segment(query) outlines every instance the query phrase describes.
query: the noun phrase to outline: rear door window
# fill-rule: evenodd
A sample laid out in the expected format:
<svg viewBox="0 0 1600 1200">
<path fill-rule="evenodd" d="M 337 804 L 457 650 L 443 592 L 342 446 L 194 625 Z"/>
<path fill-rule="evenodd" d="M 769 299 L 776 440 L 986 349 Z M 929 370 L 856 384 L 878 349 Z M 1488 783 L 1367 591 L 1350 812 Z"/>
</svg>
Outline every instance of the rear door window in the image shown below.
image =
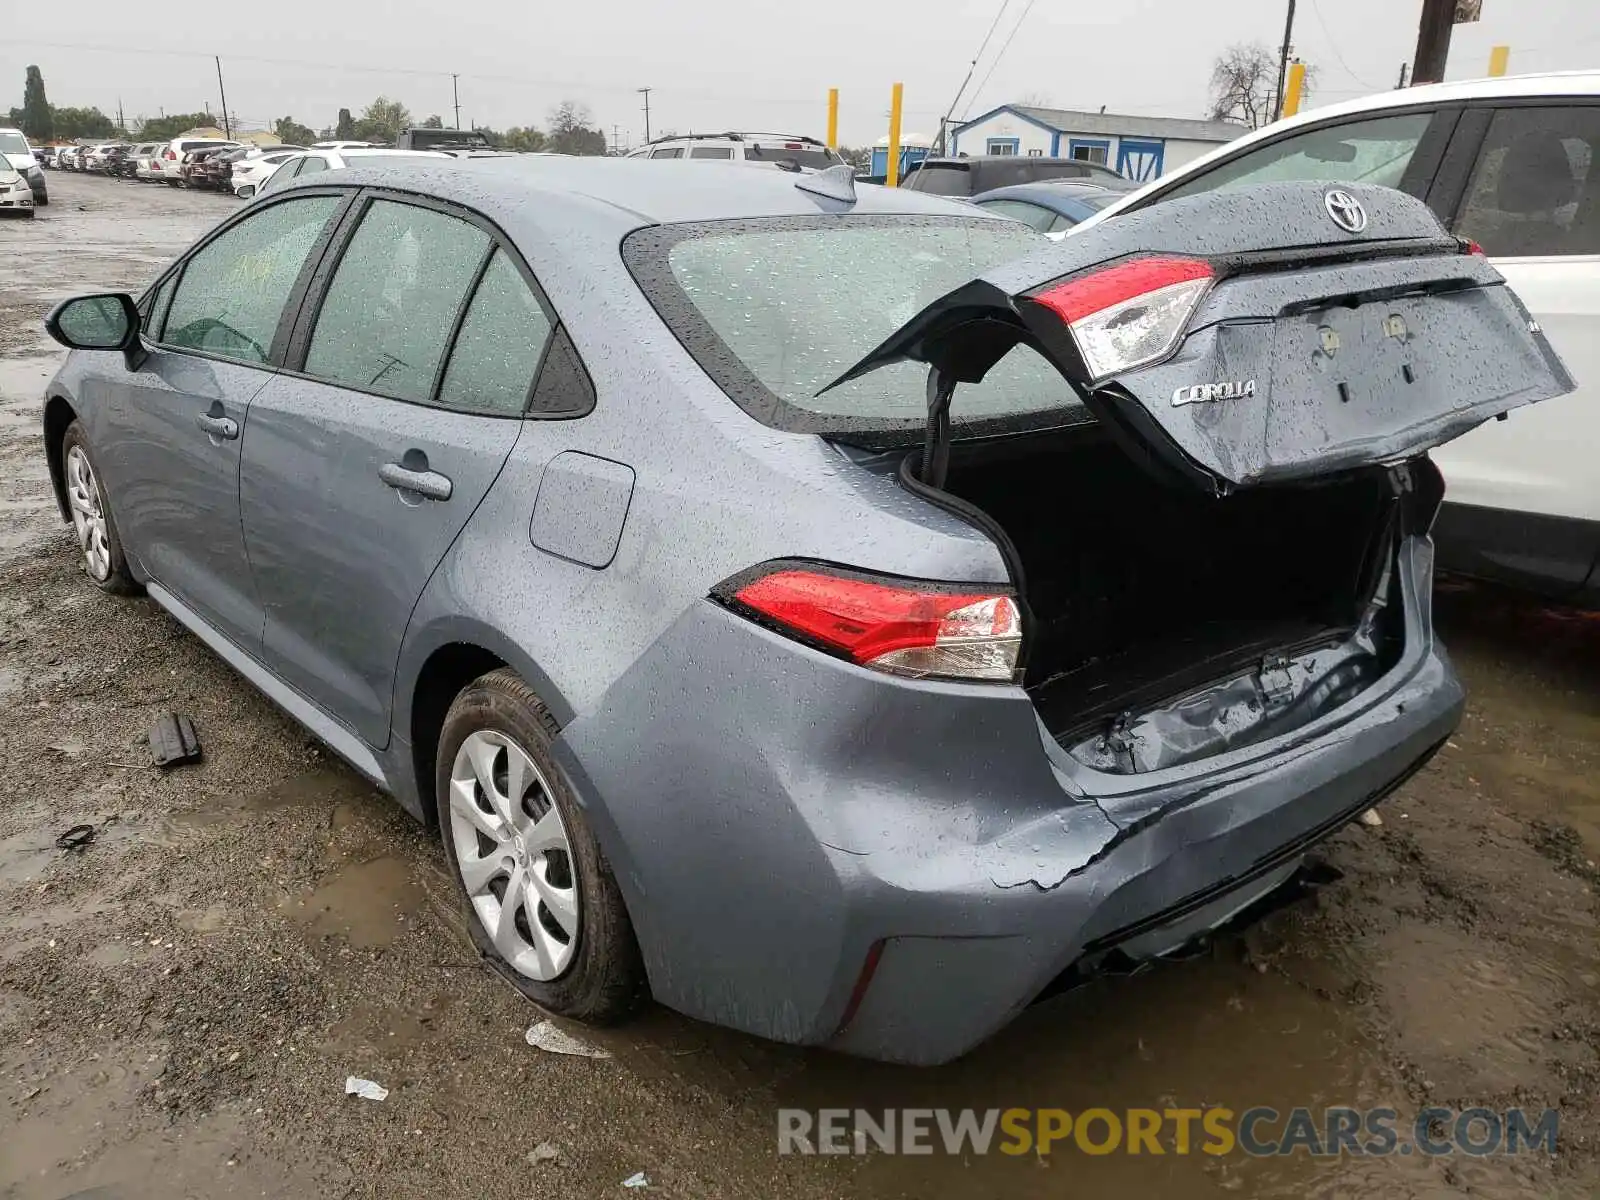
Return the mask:
<svg viewBox="0 0 1600 1200">
<path fill-rule="evenodd" d="M 164 346 L 199 351 L 247 363 L 267 362 L 284 307 L 312 250 L 342 200 L 335 196 L 310 196 L 271 205 L 235 225 L 200 248 L 187 261 L 175 291 L 160 336 Z"/>
<path fill-rule="evenodd" d="M 678 158 L 682 157 L 683 151 L 681 147 L 671 147 L 667 148 L 658 148 L 652 152 L 651 156 L 653 159 L 674 158 Z"/>
<path fill-rule="evenodd" d="M 707 160 L 731 160 L 733 156 L 732 147 L 691 147 L 690 159 Z"/>
<path fill-rule="evenodd" d="M 412 402 L 428 402 L 458 314 L 492 244 L 486 232 L 465 220 L 416 205 L 380 200 L 372 202 L 343 254 L 320 307 L 304 365 L 304 372 L 332 383 Z"/>
<path fill-rule="evenodd" d="M 1600 255 L 1600 106 L 1507 107 L 1494 113 L 1454 224 L 1454 232 L 1478 242 L 1490 256 Z"/>
<path fill-rule="evenodd" d="M 314 173 L 326 171 L 329 167 L 328 160 L 320 156 L 310 155 L 303 159 L 295 177 L 302 177 Z"/>
<path fill-rule="evenodd" d="M 462 411 L 518 416 L 523 412 L 552 329 L 551 321 L 515 265 L 503 250 L 496 248 L 472 298 L 455 341 L 438 396 L 439 405 Z"/>
<path fill-rule="evenodd" d="M 1433 118 L 1433 113 L 1422 112 L 1392 115 L 1319 127 L 1254 148 L 1161 194 L 1161 200 L 1258 183 L 1301 181 L 1360 183 L 1399 187 L 1410 163 Z"/>
</svg>

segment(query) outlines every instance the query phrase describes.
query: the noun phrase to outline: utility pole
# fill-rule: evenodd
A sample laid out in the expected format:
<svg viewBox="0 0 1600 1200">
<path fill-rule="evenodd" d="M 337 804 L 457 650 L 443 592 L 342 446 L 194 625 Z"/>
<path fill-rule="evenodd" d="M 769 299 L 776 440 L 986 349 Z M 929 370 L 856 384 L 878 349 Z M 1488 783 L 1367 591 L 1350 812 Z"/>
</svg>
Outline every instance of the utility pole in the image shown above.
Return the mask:
<svg viewBox="0 0 1600 1200">
<path fill-rule="evenodd" d="M 214 56 L 219 84 L 219 93 L 221 100 L 222 114 L 225 135 L 231 139 L 231 121 L 228 115 L 222 69 L 220 63 L 220 56 Z"/>
<path fill-rule="evenodd" d="M 1401 63 L 1397 88 L 1402 90 L 1407 87 L 1410 63 Z"/>
<path fill-rule="evenodd" d="M 459 75 L 452 72 L 452 86 L 455 121 L 455 128 L 460 129 L 460 110 L 458 86 Z"/>
<path fill-rule="evenodd" d="M 613 125 L 613 154 L 620 154 L 620 127 L 617 123 Z"/>
<path fill-rule="evenodd" d="M 1282 115 L 1285 93 L 1286 78 L 1290 53 L 1296 5 L 1296 0 L 1288 0 L 1283 42 L 1281 47 L 1279 68 L 1273 110 L 1273 121 Z"/>
<path fill-rule="evenodd" d="M 1443 80 L 1456 10 L 1455 0 L 1423 0 L 1417 43 L 1411 74 L 1412 84 L 1437 83 Z"/>
<path fill-rule="evenodd" d="M 118 131 L 126 136 L 127 130 L 124 118 L 122 102 L 119 95 L 118 102 Z"/>
<path fill-rule="evenodd" d="M 649 101 L 650 93 L 653 89 L 649 87 L 644 87 L 636 90 L 644 96 L 643 107 L 645 134 L 645 142 L 649 143 L 651 139 L 650 122 L 650 105 Z"/>
</svg>

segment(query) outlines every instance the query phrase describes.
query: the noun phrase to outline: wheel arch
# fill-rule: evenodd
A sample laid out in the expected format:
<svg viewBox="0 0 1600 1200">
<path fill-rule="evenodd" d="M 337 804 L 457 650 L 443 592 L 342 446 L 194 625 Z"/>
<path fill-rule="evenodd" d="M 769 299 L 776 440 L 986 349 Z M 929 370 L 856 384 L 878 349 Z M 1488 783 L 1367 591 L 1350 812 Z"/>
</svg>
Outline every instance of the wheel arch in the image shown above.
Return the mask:
<svg viewBox="0 0 1600 1200">
<path fill-rule="evenodd" d="M 75 410 L 67 399 L 59 395 L 52 395 L 46 399 L 43 419 L 47 461 L 53 493 L 61 519 L 65 522 L 72 519 L 67 499 L 62 460 L 62 448 L 66 432 L 77 416 Z"/>
<path fill-rule="evenodd" d="M 543 702 L 560 727 L 568 723 L 574 715 L 564 696 L 529 656 L 493 630 L 468 621 L 451 621 L 408 646 L 402 657 L 410 666 L 400 676 L 409 681 L 397 694 L 393 728 L 410 745 L 410 762 L 422 816 L 431 827 L 437 822 L 435 776 L 438 740 L 448 709 L 463 689 L 480 676 L 506 667 L 516 672 Z"/>
</svg>

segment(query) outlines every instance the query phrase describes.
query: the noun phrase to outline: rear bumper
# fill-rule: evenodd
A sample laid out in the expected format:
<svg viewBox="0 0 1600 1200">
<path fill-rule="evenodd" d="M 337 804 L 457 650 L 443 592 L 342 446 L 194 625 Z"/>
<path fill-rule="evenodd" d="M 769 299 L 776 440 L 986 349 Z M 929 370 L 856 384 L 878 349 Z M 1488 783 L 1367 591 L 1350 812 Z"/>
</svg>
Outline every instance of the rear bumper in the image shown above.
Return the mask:
<svg viewBox="0 0 1600 1200">
<path fill-rule="evenodd" d="M 1171 770 L 1106 779 L 1075 765 L 1047 737 L 1022 689 L 891 679 L 807 650 L 707 603 L 690 610 L 610 691 L 599 711 L 570 723 L 557 745 L 563 765 L 590 813 L 629 905 L 657 999 L 688 1014 L 780 1040 L 823 1045 L 870 1057 L 927 1065 L 954 1058 L 995 1032 L 1067 969 L 1118 947 L 1149 955 L 1226 919 L 1292 868 L 1299 855 L 1403 780 L 1457 725 L 1464 696 L 1430 629 L 1431 546 L 1414 537 L 1400 551 L 1408 646 L 1399 664 L 1344 709 L 1283 739 Z M 877 960 L 863 989 L 863 966 Z"/>
</svg>

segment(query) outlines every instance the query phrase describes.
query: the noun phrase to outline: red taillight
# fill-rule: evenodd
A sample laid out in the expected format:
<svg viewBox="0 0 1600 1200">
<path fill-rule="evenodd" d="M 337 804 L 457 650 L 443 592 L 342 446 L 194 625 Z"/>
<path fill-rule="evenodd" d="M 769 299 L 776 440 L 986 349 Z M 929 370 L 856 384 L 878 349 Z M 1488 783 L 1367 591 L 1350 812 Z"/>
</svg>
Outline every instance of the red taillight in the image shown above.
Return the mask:
<svg viewBox="0 0 1600 1200">
<path fill-rule="evenodd" d="M 1470 255 L 1486 256 L 1485 250 L 1476 240 L 1468 239 L 1462 239 L 1462 253 Z"/>
<path fill-rule="evenodd" d="M 1009 594 L 908 583 L 889 583 L 798 567 L 776 569 L 737 587 L 730 599 L 771 625 L 834 651 L 860 665 L 897 674 L 988 680 L 1011 680 L 1015 674 L 1021 643 L 1020 615 L 1015 601 Z"/>
<path fill-rule="evenodd" d="M 1160 360 L 1172 352 L 1216 275 L 1210 263 L 1205 260 L 1155 256 L 1138 258 L 1068 279 L 1033 294 L 1028 298 L 1057 315 L 1067 326 L 1093 383 Z"/>
<path fill-rule="evenodd" d="M 1209 261 L 1181 258 L 1144 258 L 1127 262 L 1058 284 L 1032 297 L 1035 301 L 1053 310 L 1069 325 L 1113 306 L 1168 286 L 1213 277 L 1214 273 Z"/>
</svg>

